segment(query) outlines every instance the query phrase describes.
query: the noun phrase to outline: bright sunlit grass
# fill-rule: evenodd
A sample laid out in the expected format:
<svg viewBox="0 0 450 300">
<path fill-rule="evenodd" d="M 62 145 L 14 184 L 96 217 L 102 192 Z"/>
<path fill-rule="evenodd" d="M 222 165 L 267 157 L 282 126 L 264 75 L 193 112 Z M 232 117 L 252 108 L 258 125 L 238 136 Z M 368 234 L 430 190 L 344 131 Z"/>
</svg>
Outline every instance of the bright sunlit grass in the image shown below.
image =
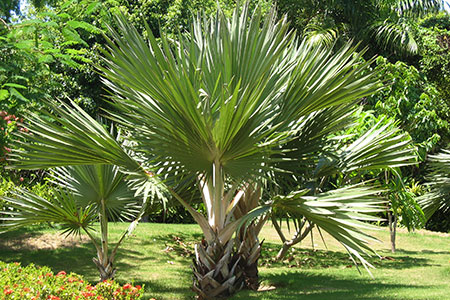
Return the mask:
<svg viewBox="0 0 450 300">
<path fill-rule="evenodd" d="M 409 299 L 414 300 L 449 299 L 450 281 L 450 235 L 432 233 L 424 231 L 414 233 L 400 232 L 398 236 L 398 252 L 394 254 L 390 253 L 389 234 L 387 230 L 371 232 L 382 241 L 372 245 L 385 260 L 375 257 L 370 260 L 376 267 L 373 273 L 373 280 L 363 269 L 360 275 L 340 245 L 324 234 L 327 249 L 317 234 L 313 251 L 310 239 L 295 248 L 283 262 L 276 263 L 272 260 L 279 248 L 278 236 L 269 224 L 262 232 L 262 236 L 265 240 L 260 272 L 263 285 L 275 287 L 274 290 L 263 292 L 242 291 L 231 299 L 315 299 L 319 300 L 358 299 Z M 124 244 L 117 257 L 117 280 L 122 283 L 131 282 L 146 285 L 146 299 L 153 297 L 158 300 L 193 299 L 194 293 L 189 289 L 193 279 L 190 268 L 194 242 L 201 240 L 201 233 L 197 225 L 167 224 L 154 224 L 144 223 L 139 225 L 133 235 Z M 0 237 L 0 260 L 9 262 L 18 261 L 25 265 L 31 263 L 50 266 L 56 273 L 61 270 L 77 272 L 93 282 L 97 280 L 97 271 L 91 259 L 95 254 L 93 246 L 84 240 L 74 247 L 61 247 L 53 250 L 45 244 L 51 245 L 52 234 L 58 235 L 57 229 L 38 229 L 10 233 Z M 126 228 L 126 224 L 110 224 L 110 232 L 113 240 Z M 38 238 L 45 234 L 36 245 L 26 245 L 26 237 Z M 12 249 L 11 242 L 20 235 L 23 246 Z"/>
</svg>

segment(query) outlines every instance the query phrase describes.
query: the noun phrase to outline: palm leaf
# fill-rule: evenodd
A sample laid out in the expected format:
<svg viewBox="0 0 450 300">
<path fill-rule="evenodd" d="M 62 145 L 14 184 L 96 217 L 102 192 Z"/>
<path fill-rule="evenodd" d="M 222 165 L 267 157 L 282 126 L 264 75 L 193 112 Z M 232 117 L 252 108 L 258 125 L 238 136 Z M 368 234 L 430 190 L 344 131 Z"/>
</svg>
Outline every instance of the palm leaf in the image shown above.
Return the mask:
<svg viewBox="0 0 450 300">
<path fill-rule="evenodd" d="M 343 245 L 350 254 L 357 257 L 365 268 L 373 266 L 361 255 L 364 254 L 370 255 L 375 252 L 369 247 L 369 243 L 377 240 L 361 230 L 372 229 L 377 229 L 377 227 L 368 223 L 362 221 L 375 221 L 380 220 L 373 215 L 384 210 L 380 205 L 387 202 L 376 197 L 382 190 L 360 184 L 342 188 L 324 193 L 320 193 L 313 196 L 308 196 L 309 190 L 305 190 L 293 192 L 286 196 L 278 196 L 273 199 L 273 205 L 275 213 L 279 211 L 283 213 L 287 213 L 298 218 L 305 217 L 307 220 L 328 233 Z"/>
<path fill-rule="evenodd" d="M 62 190 L 55 190 L 54 197 L 50 200 L 45 199 L 26 190 L 22 189 L 12 193 L 13 197 L 2 197 L 2 200 L 6 201 L 13 211 L 5 211 L 1 212 L 5 217 L 0 218 L 4 222 L 0 224 L 2 231 L 13 230 L 21 227 L 40 223 L 53 222 L 62 225 L 65 233 L 72 234 L 80 234 L 81 230 L 91 231 L 93 224 L 97 219 L 97 210 L 94 205 L 82 206 L 78 205 L 71 193 L 68 193 Z"/>
<path fill-rule="evenodd" d="M 431 191 L 419 197 L 418 201 L 425 215 L 426 219 L 428 219 L 438 210 L 446 213 L 450 211 L 450 177 L 447 175 L 450 174 L 450 151 L 446 150 L 442 150 L 442 152 L 436 155 L 430 155 L 430 164 L 432 168 L 432 173 L 428 178 Z"/>
</svg>

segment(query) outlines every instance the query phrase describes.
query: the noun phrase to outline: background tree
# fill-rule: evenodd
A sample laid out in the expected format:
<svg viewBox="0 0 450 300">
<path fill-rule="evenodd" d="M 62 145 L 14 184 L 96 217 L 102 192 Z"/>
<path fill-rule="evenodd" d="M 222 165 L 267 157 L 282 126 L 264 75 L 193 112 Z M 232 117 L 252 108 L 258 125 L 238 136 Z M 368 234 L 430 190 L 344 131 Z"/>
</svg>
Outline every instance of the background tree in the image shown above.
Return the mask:
<svg viewBox="0 0 450 300">
<path fill-rule="evenodd" d="M 365 46 L 369 46 L 369 55 L 379 54 L 400 57 L 405 55 L 409 56 L 417 53 L 418 48 L 414 32 L 415 18 L 437 11 L 443 7 L 443 1 L 426 0 L 422 1 L 404 1 L 400 0 L 384 1 L 367 0 L 363 1 L 346 0 L 338 1 L 313 1 L 305 0 L 299 1 L 279 0 L 275 2 L 280 9 L 280 13 L 287 13 L 294 26 L 304 36 L 312 39 L 317 42 L 329 44 L 337 40 L 345 41 L 352 40 Z"/>
</svg>

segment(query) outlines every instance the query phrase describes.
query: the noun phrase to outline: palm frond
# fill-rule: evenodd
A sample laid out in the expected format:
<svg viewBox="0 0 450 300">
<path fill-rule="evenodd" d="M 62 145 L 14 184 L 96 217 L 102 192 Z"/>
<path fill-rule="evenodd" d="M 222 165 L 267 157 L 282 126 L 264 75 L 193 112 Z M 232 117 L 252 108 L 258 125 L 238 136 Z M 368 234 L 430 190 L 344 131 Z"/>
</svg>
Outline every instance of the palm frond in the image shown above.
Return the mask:
<svg viewBox="0 0 450 300">
<path fill-rule="evenodd" d="M 141 197 L 137 198 L 129 183 L 125 180 L 127 176 L 119 171 L 119 168 L 111 165 L 83 165 L 60 168 L 56 168 L 52 176 L 54 182 L 62 188 L 73 193 L 73 197 L 79 206 L 84 207 L 92 205 L 100 208 L 102 200 L 105 201 L 106 210 L 110 218 L 117 220 L 130 220 L 136 217 L 142 204 Z"/>
<path fill-rule="evenodd" d="M 376 229 L 377 227 L 363 221 L 375 221 L 380 220 L 374 214 L 385 210 L 381 206 L 385 201 L 376 197 L 383 190 L 359 184 L 334 190 L 324 193 L 320 193 L 312 196 L 308 194 L 310 190 L 304 190 L 293 192 L 286 196 L 278 196 L 273 199 L 273 207 L 275 212 L 280 211 L 283 213 L 287 213 L 298 218 L 304 217 L 310 222 L 314 224 L 322 230 L 328 233 L 345 247 L 349 254 L 358 258 L 366 269 L 373 266 L 361 255 L 365 254 L 369 255 L 374 253 L 368 243 L 377 240 L 361 230 L 370 229 Z"/>
<path fill-rule="evenodd" d="M 65 233 L 72 234 L 80 234 L 81 230 L 92 230 L 93 223 L 97 220 L 97 215 L 98 211 L 94 205 L 82 206 L 78 205 L 71 193 L 68 193 L 62 190 L 55 190 L 53 199 L 48 200 L 43 198 L 23 189 L 13 192 L 12 197 L 2 197 L 2 200 L 6 201 L 9 207 L 13 208 L 13 211 L 4 211 L 0 213 L 5 216 L 0 218 L 2 231 L 17 229 L 23 226 L 49 222 L 53 222 L 62 225 Z"/>
<path fill-rule="evenodd" d="M 428 219 L 438 210 L 445 212 L 450 212 L 450 178 L 448 174 L 450 174 L 450 151 L 446 150 L 442 150 L 442 152 L 436 155 L 430 155 L 430 164 L 432 168 L 432 172 L 428 178 L 431 191 L 419 197 L 418 201 L 425 215 L 426 219 Z"/>
<path fill-rule="evenodd" d="M 375 39 L 382 48 L 396 51 L 400 53 L 404 53 L 410 55 L 416 54 L 418 50 L 418 46 L 411 29 L 411 24 L 402 19 L 395 21 L 390 19 L 386 19 L 381 21 L 375 22 L 370 26 L 369 31 L 371 31 Z"/>
<path fill-rule="evenodd" d="M 341 172 L 345 174 L 355 171 L 380 170 L 416 164 L 418 156 L 414 154 L 415 150 L 411 138 L 407 134 L 402 132 L 390 121 L 384 124 L 382 119 L 371 129 L 356 140 L 339 151 L 331 159 L 322 161 L 318 166 L 316 173 L 316 177 L 325 176 Z"/>
<path fill-rule="evenodd" d="M 71 106 L 61 102 L 52 101 L 45 104 L 54 112 L 41 111 L 41 115 L 28 111 L 26 126 L 30 133 L 20 132 L 11 156 L 12 168 L 32 169 L 79 165 L 100 164 L 110 164 L 119 166 L 130 172 L 142 171 L 140 165 L 132 159 L 105 127 L 90 116 L 72 101 Z"/>
</svg>

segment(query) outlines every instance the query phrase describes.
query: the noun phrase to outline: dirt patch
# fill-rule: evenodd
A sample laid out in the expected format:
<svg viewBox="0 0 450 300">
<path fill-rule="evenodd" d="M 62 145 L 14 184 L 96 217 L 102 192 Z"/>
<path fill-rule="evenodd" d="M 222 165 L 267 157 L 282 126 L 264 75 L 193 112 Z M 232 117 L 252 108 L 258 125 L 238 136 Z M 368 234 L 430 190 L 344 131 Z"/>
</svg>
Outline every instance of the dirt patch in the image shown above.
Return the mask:
<svg viewBox="0 0 450 300">
<path fill-rule="evenodd" d="M 14 238 L 0 239 L 0 249 L 25 250 L 43 250 L 41 249 L 50 250 L 60 248 L 72 248 L 81 245 L 81 244 L 89 242 L 89 238 L 85 236 L 78 237 L 72 236 L 67 237 L 63 235 L 46 233 L 38 236 L 27 234 Z"/>
</svg>

